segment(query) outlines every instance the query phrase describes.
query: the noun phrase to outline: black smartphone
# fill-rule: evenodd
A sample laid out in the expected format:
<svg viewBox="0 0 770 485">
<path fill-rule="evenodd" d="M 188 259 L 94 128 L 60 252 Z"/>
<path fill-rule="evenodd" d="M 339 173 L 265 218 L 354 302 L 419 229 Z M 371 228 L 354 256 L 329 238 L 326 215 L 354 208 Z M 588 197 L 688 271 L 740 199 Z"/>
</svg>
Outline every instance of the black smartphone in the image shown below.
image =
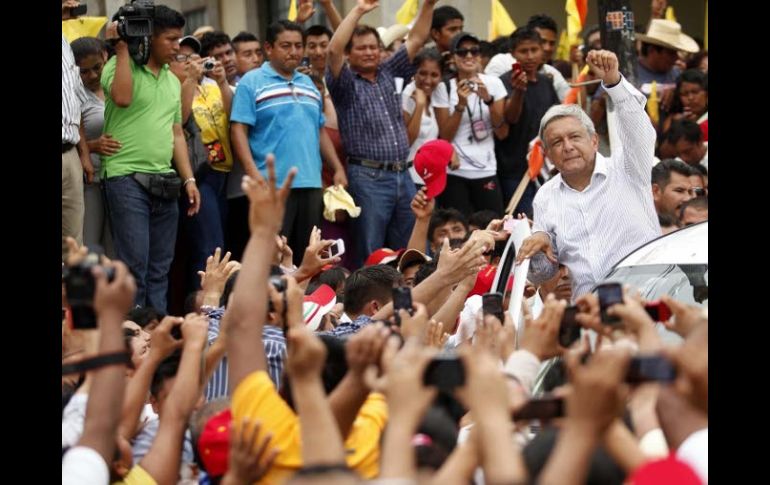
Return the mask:
<svg viewBox="0 0 770 485">
<path fill-rule="evenodd" d="M 310 65 L 310 61 L 309 57 L 304 57 L 301 59 L 300 66 L 305 67 L 309 67 Z"/>
<path fill-rule="evenodd" d="M 411 288 L 404 286 L 400 287 L 394 287 L 392 291 L 394 310 L 397 313 L 398 310 L 403 309 L 407 311 L 411 314 L 413 314 L 412 298 L 411 293 Z"/>
<path fill-rule="evenodd" d="M 619 323 L 622 320 L 616 316 L 609 316 L 607 313 L 608 308 L 615 304 L 623 303 L 623 290 L 621 284 L 619 283 L 610 282 L 601 284 L 596 287 L 600 306 L 601 316 L 602 323 L 610 325 Z"/>
<path fill-rule="evenodd" d="M 482 295 L 482 309 L 484 315 L 493 315 L 498 318 L 501 324 L 504 324 L 503 295 L 498 292 L 490 292 Z"/>
<path fill-rule="evenodd" d="M 548 420 L 563 417 L 565 413 L 565 404 L 563 398 L 552 396 L 546 396 L 544 397 L 531 399 L 523 406 L 519 410 L 515 411 L 513 417 L 514 421 L 539 420 Z"/>
<path fill-rule="evenodd" d="M 465 370 L 462 362 L 456 354 L 446 354 L 435 357 L 428 365 L 424 374 L 423 380 L 424 386 L 429 386 L 436 387 L 443 390 L 450 390 L 464 385 L 465 381 Z"/>
<path fill-rule="evenodd" d="M 83 3 L 78 6 L 70 9 L 70 13 L 71 17 L 84 16 L 87 12 L 87 4 Z"/>
<path fill-rule="evenodd" d="M 643 356 L 637 356 L 631 359 L 626 376 L 625 382 L 631 384 L 637 384 L 647 382 L 673 382 L 676 378 L 676 369 L 670 361 L 661 355 L 645 355 Z"/>
<path fill-rule="evenodd" d="M 559 344 L 563 347 L 568 348 L 575 342 L 580 339 L 581 333 L 581 328 L 575 317 L 577 316 L 578 310 L 577 306 L 570 306 L 565 309 L 560 326 L 559 335 L 558 334 Z"/>
</svg>

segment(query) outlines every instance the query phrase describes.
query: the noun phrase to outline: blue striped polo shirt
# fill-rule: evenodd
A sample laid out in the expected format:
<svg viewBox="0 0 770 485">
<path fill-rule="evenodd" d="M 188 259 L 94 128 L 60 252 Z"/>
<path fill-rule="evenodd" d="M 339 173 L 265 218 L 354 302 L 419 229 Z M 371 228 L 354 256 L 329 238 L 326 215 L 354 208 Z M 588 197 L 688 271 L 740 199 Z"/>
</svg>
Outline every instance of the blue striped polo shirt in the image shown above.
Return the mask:
<svg viewBox="0 0 770 485">
<path fill-rule="evenodd" d="M 324 126 L 323 100 L 309 76 L 295 72 L 291 80 L 287 80 L 273 69 L 268 61 L 260 67 L 245 74 L 238 84 L 232 104 L 231 121 L 248 125 L 248 139 L 252 155 L 262 175 L 267 176 L 265 158 L 269 152 L 275 155 L 277 184 L 282 184 L 290 168 L 294 165 L 299 169 L 292 188 L 321 188 L 321 165 L 319 131 Z"/>
</svg>

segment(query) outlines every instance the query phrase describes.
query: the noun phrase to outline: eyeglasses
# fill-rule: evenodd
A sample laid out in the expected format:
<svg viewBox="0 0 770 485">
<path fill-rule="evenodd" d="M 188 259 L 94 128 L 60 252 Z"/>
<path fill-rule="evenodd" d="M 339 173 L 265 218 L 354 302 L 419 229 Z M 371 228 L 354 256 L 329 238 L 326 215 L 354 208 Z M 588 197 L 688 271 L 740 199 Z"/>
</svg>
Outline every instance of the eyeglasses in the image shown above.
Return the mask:
<svg viewBox="0 0 770 485">
<path fill-rule="evenodd" d="M 195 54 L 183 55 L 185 54 L 179 54 L 174 57 L 174 61 L 182 63 L 182 62 L 186 62 L 189 60 L 193 60 L 198 59 L 201 57 L 199 55 Z"/>
<path fill-rule="evenodd" d="M 469 54 L 470 54 L 475 57 L 476 56 L 480 54 L 480 50 L 477 46 L 473 48 L 463 48 L 457 49 L 455 50 L 455 54 L 461 57 L 465 57 Z"/>
</svg>

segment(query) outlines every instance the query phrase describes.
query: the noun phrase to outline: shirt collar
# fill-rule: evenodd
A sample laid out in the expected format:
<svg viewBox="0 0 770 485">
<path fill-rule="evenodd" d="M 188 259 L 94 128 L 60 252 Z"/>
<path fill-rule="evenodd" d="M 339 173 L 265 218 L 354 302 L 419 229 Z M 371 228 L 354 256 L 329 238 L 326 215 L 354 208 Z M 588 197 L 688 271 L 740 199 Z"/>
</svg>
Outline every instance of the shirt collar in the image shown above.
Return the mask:
<svg viewBox="0 0 770 485">
<path fill-rule="evenodd" d="M 296 70 L 293 73 L 292 79 L 288 80 L 283 76 L 276 71 L 272 66 L 268 60 L 267 62 L 263 63 L 262 68 L 268 76 L 278 78 L 285 82 L 293 82 L 298 78 L 299 74 Z"/>
<path fill-rule="evenodd" d="M 608 175 L 608 166 L 607 159 L 597 151 L 595 157 L 595 163 L 594 170 L 591 177 L 591 181 L 586 188 L 587 189 L 593 184 L 597 176 L 601 174 L 605 180 Z M 575 190 L 566 183 L 561 175 L 559 175 L 560 179 L 560 182 L 563 187 L 571 190 Z"/>
</svg>

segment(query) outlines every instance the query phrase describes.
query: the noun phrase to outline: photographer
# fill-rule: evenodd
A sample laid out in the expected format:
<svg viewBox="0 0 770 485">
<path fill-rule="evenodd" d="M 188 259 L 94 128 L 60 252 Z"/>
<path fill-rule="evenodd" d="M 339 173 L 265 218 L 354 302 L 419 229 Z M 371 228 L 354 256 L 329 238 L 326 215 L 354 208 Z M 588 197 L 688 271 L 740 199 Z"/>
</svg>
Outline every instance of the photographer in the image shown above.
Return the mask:
<svg viewBox="0 0 770 485">
<path fill-rule="evenodd" d="M 449 93 L 445 83 L 438 84 L 433 96 L 440 138 L 452 142 L 460 162 L 460 167 L 447 175 L 446 189 L 437 199 L 443 208 L 455 208 L 467 216 L 476 211 L 488 209 L 501 215 L 503 211 L 503 200 L 497 173 L 497 162 L 494 149 L 494 137 L 501 139 L 507 137 L 508 129 L 503 113 L 507 93 L 500 79 L 478 73 L 480 69 L 480 59 L 479 40 L 471 34 L 461 33 L 454 37 L 451 48 L 458 75 L 449 81 Z"/>
<path fill-rule="evenodd" d="M 128 265 L 137 281 L 136 304 L 166 310 L 167 279 L 174 252 L 178 214 L 177 198 L 183 190 L 190 204 L 187 215 L 193 217 L 199 210 L 200 196 L 190 165 L 185 138 L 182 129 L 181 90 L 179 81 L 170 71 L 168 65 L 177 55 L 185 21 L 181 14 L 163 5 L 153 7 L 152 34 L 145 38 L 128 35 L 139 29 L 130 28 L 143 19 L 127 17 L 121 8 L 118 15 L 120 19 L 107 27 L 106 38 L 115 42 L 116 55 L 104 67 L 101 80 L 105 93 L 105 118 L 104 131 L 122 142 L 122 149 L 117 153 L 103 158 L 103 171 L 108 209 L 113 232 L 116 257 Z M 136 42 L 148 41 L 150 46 L 147 65 L 139 65 L 134 58 Z M 177 172 L 172 169 L 170 161 L 173 157 Z M 146 11 L 149 7 L 142 5 L 141 9 Z"/>
</svg>

